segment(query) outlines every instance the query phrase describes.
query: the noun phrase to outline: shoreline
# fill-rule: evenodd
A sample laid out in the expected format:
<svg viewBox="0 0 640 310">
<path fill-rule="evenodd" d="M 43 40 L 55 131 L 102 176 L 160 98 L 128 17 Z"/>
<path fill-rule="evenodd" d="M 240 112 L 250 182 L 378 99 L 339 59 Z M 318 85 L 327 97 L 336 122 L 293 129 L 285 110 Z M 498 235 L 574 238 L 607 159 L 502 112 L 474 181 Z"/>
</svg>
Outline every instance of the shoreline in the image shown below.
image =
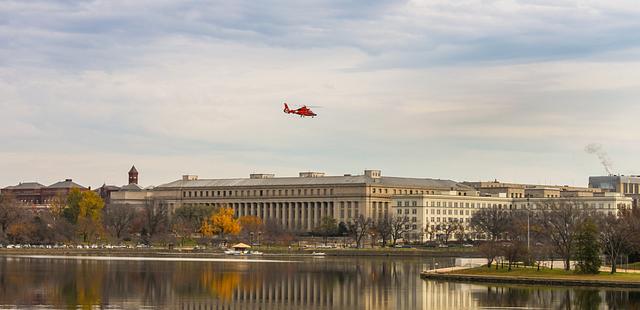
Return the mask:
<svg viewBox="0 0 640 310">
<path fill-rule="evenodd" d="M 455 270 L 447 272 L 439 272 L 435 269 L 430 271 L 424 271 L 420 273 L 420 277 L 424 280 L 431 280 L 470 283 L 501 284 L 513 284 L 526 285 L 549 286 L 589 287 L 615 288 L 636 289 L 640 289 L 640 277 L 638 281 L 613 280 L 609 279 L 581 279 L 549 276 L 547 277 L 538 277 L 511 275 L 494 275 L 457 273 L 461 270 Z M 466 268 L 462 270 L 468 270 L 472 268 Z"/>
<path fill-rule="evenodd" d="M 135 257 L 189 257 L 193 258 L 214 257 L 229 257 L 221 250 L 171 249 L 161 248 L 144 248 L 122 249 L 76 249 L 72 248 L 60 249 L 41 249 L 37 248 L 19 249 L 12 249 L 0 248 L 0 256 L 25 256 L 29 255 L 78 256 Z M 337 250 L 333 249 L 329 250 L 322 249 L 308 250 L 290 250 L 257 248 L 256 250 L 263 252 L 265 257 L 310 257 L 315 252 L 320 252 L 325 253 L 324 257 L 411 257 L 415 258 L 424 257 L 474 257 L 476 253 L 449 251 L 433 251 L 415 250 L 411 251 L 385 250 L 371 250 L 365 249 L 357 250 L 353 249 Z"/>
</svg>

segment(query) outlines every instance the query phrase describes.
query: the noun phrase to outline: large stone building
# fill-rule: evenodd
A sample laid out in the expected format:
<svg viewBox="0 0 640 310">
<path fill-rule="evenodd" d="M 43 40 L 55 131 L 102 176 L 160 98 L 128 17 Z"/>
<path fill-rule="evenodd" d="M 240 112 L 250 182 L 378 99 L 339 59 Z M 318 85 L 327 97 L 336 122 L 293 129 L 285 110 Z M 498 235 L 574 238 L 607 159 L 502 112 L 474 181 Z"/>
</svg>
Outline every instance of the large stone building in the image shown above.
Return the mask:
<svg viewBox="0 0 640 310">
<path fill-rule="evenodd" d="M 188 205 L 222 206 L 232 208 L 236 216 L 254 215 L 267 220 L 277 220 L 284 228 L 296 231 L 310 231 L 319 225 L 320 219 L 327 216 L 335 218 L 339 222 L 345 222 L 361 215 L 374 218 L 391 213 L 393 197 L 400 195 L 435 194 L 455 192 L 459 196 L 477 196 L 477 192 L 471 187 L 449 180 L 391 177 L 383 176 L 379 170 L 366 170 L 363 175 L 328 176 L 320 172 L 301 172 L 298 177 L 276 177 L 272 174 L 251 174 L 249 178 L 227 179 L 200 179 L 196 176 L 186 175 L 180 180 L 158 186 L 150 190 L 123 190 L 112 193 L 111 199 L 113 203 L 124 203 L 134 205 L 147 203 L 151 200 L 155 204 L 173 208 Z"/>
<path fill-rule="evenodd" d="M 393 207 L 397 216 L 406 216 L 409 220 L 406 228 L 409 232 L 404 235 L 411 240 L 422 241 L 449 238 L 453 239 L 468 238 L 476 238 L 470 235 L 469 224 L 474 213 L 480 209 L 492 207 L 508 210 L 528 210 L 532 212 L 549 203 L 574 203 L 601 213 L 615 215 L 620 208 L 630 208 L 632 204 L 632 199 L 618 193 L 596 193 L 589 196 L 558 196 L 550 194 L 523 198 L 512 198 L 503 193 L 497 193 L 491 196 L 459 196 L 455 192 L 435 194 L 400 195 L 394 197 Z"/>
<path fill-rule="evenodd" d="M 135 205 L 151 204 L 173 209 L 183 206 L 211 206 L 232 208 L 236 216 L 254 216 L 279 223 L 286 229 L 301 232 L 311 231 L 319 225 L 321 218 L 329 216 L 340 222 L 347 222 L 362 215 L 375 221 L 389 215 L 394 215 L 408 218 L 406 225 L 408 238 L 418 241 L 440 239 L 452 225 L 462 226 L 462 235 L 467 228 L 472 215 L 481 208 L 494 207 L 509 209 L 531 209 L 547 200 L 574 201 L 604 212 L 615 213 L 618 207 L 631 207 L 631 199 L 621 194 L 603 192 L 599 189 L 561 186 L 549 186 L 491 182 L 470 182 L 464 184 L 449 180 L 391 177 L 383 176 L 380 170 L 365 170 L 363 175 L 328 176 L 320 172 L 301 172 L 298 177 L 276 177 L 272 174 L 251 174 L 248 178 L 226 179 L 200 179 L 196 176 L 186 175 L 179 180 L 149 189 L 143 189 L 138 186 L 129 186 L 111 194 L 112 203 Z"/>
</svg>

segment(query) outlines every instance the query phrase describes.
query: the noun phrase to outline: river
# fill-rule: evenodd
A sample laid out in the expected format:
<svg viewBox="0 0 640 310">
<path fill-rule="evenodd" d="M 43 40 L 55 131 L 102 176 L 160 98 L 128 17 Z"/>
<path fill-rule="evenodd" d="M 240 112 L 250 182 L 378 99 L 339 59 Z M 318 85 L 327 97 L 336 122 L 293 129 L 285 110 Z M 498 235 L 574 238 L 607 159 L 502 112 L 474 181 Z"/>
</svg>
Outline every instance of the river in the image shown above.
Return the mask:
<svg viewBox="0 0 640 310">
<path fill-rule="evenodd" d="M 305 309 L 490 309 L 640 309 L 640 291 L 606 289 L 485 285 L 426 281 L 419 278 L 419 272 L 434 265 L 449 266 L 452 260 L 444 258 L 414 258 L 336 257 L 315 258 L 307 257 L 263 257 L 258 260 L 230 258 L 185 260 L 172 258 L 155 259 L 117 258 L 50 257 L 44 256 L 34 257 L 1 256 L 0 261 L 0 308 L 105 309 Z"/>
</svg>

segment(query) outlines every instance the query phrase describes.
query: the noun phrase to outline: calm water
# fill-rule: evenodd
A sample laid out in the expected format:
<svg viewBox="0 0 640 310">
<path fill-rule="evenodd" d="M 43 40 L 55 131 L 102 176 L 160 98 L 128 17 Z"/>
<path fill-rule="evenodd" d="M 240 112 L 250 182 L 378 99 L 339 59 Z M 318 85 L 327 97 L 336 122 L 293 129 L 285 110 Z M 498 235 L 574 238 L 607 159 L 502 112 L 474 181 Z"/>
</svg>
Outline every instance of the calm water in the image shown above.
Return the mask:
<svg viewBox="0 0 640 310">
<path fill-rule="evenodd" d="M 419 272 L 436 261 L 442 266 L 449 264 L 451 260 L 378 258 L 288 258 L 278 262 L 241 260 L 234 261 L 186 261 L 102 260 L 10 257 L 0 257 L 0 308 L 98 308 L 121 309 L 157 308 L 168 309 L 442 309 L 520 308 L 541 309 L 640 309 L 640 291 L 511 286 L 479 285 L 426 281 L 419 279 Z"/>
</svg>

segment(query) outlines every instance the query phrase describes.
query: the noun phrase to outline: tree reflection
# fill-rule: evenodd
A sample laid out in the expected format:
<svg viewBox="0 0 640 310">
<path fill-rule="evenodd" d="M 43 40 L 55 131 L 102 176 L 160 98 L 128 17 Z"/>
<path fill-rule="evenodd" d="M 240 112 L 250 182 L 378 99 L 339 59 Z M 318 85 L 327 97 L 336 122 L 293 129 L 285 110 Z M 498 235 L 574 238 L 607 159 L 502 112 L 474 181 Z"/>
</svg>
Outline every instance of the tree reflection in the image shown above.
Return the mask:
<svg viewBox="0 0 640 310">
<path fill-rule="evenodd" d="M 481 307 L 528 307 L 558 309 L 635 309 L 640 305 L 640 293 L 627 291 L 607 291 L 591 289 L 485 285 L 424 281 L 417 278 L 424 265 L 419 259 L 343 258 L 301 261 L 292 263 L 206 262 L 110 261 L 4 258 L 0 257 L 0 307 L 13 304 L 19 308 L 32 308 L 39 304 L 57 308 L 80 309 L 118 307 L 139 308 L 149 306 L 163 308 L 215 308 L 221 306 L 226 309 L 278 309 L 285 308 L 310 310 L 315 309 L 418 309 L 422 308 L 441 309 L 471 309 Z"/>
</svg>

